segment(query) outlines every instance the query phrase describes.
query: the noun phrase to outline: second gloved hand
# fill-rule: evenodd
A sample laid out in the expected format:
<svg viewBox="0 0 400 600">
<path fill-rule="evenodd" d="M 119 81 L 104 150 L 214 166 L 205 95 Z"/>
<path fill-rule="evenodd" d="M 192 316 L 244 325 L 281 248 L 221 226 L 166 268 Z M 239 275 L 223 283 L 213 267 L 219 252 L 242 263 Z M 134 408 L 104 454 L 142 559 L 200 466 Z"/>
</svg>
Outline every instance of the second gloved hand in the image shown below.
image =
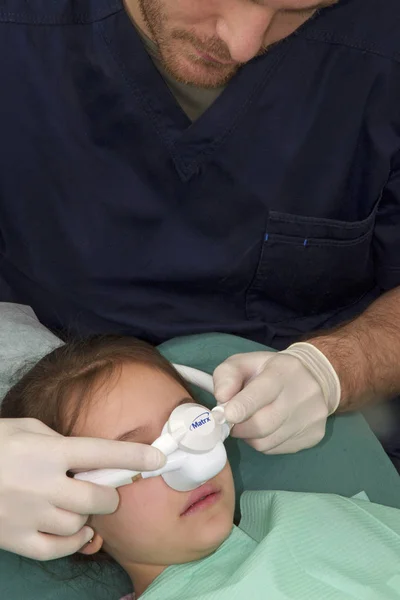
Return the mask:
<svg viewBox="0 0 400 600">
<path fill-rule="evenodd" d="M 72 554 L 80 549 L 93 535 L 93 530 L 85 525 L 90 514 L 111 514 L 117 509 L 119 501 L 118 490 L 67 477 L 67 472 L 71 470 L 106 468 L 116 468 L 136 470 L 155 470 L 165 464 L 165 456 L 155 448 L 142 444 L 102 439 L 75 437 L 63 437 L 35 419 L 0 419 L 0 548 L 34 559 L 49 560 Z"/>
<path fill-rule="evenodd" d="M 219 366 L 214 373 L 215 396 L 219 404 L 227 403 L 225 407 L 225 413 L 227 420 L 235 425 L 232 431 L 232 435 L 246 440 L 252 447 L 261 452 L 270 454 L 291 453 L 314 446 L 324 437 L 327 417 L 335 412 L 339 405 L 341 392 L 339 378 L 327 358 L 314 345 L 307 343 L 298 343 L 281 352 L 257 352 L 233 356 Z"/>
</svg>

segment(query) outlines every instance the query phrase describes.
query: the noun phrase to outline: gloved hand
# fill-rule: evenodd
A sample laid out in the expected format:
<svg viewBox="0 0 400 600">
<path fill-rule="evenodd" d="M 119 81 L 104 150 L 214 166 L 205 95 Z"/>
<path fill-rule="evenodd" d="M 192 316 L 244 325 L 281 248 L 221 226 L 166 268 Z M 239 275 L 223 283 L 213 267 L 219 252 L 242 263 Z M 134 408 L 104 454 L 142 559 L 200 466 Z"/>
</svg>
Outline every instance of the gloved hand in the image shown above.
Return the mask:
<svg viewBox="0 0 400 600">
<path fill-rule="evenodd" d="M 315 445 L 324 437 L 327 417 L 336 411 L 340 402 L 341 390 L 339 379 L 330 362 L 316 347 L 308 343 L 296 343 L 284 351 L 276 353 L 267 351 L 242 354 L 231 357 L 217 368 L 214 373 L 214 394 L 219 404 L 227 403 L 225 407 L 225 415 L 228 421 L 235 424 L 231 435 L 244 439 L 255 449 L 267 454 L 293 453 Z"/>
<path fill-rule="evenodd" d="M 118 490 L 70 478 L 65 474 L 69 470 L 87 470 L 99 468 L 118 468 L 142 471 L 160 469 L 165 462 L 165 456 L 154 447 L 133 443 L 91 438 L 65 438 L 35 419 L 0 419 L 0 548 L 34 559 L 47 560 L 69 555 L 78 550 L 90 540 L 94 531 L 85 525 L 90 514 L 112 514 L 118 507 L 119 499 Z"/>
</svg>

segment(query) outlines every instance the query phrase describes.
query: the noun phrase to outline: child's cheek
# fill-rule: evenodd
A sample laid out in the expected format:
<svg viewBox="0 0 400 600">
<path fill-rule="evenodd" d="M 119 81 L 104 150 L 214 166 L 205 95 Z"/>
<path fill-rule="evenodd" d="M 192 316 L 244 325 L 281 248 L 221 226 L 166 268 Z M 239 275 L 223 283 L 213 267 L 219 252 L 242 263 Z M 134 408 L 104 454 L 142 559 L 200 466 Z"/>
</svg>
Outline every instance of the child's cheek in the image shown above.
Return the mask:
<svg viewBox="0 0 400 600">
<path fill-rule="evenodd" d="M 149 508 L 146 504 L 146 498 L 147 494 L 140 490 L 138 482 L 130 485 L 124 486 L 118 489 L 120 500 L 117 510 L 111 514 L 94 517 L 93 521 L 93 525 L 98 531 L 106 540 L 116 542 L 120 545 L 121 539 L 129 538 L 131 533 L 139 528 L 141 530 L 146 524 L 146 520 L 150 512 Z"/>
<path fill-rule="evenodd" d="M 150 535 L 154 537 L 159 529 L 163 527 L 164 518 L 170 508 L 170 501 L 168 501 L 168 494 L 164 489 L 165 484 L 161 478 L 151 478 L 153 479 L 138 481 L 131 485 L 125 486 L 119 489 L 120 499 L 120 504 L 114 516 L 114 527 L 119 531 L 123 531 L 125 536 L 130 532 L 134 532 L 135 539 L 138 541 L 144 537 Z"/>
<path fill-rule="evenodd" d="M 151 517 L 153 511 L 160 503 L 165 495 L 165 482 L 159 477 L 137 481 L 129 485 L 119 488 L 120 501 L 117 513 L 133 512 Z"/>
</svg>

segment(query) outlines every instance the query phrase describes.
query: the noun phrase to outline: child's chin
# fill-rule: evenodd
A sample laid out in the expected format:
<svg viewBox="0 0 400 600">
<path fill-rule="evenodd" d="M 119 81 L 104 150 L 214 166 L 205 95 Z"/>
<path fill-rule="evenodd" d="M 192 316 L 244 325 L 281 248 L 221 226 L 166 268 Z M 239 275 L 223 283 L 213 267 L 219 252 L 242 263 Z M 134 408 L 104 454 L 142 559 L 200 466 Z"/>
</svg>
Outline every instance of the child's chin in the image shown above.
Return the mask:
<svg viewBox="0 0 400 600">
<path fill-rule="evenodd" d="M 226 527 L 215 532 L 200 536 L 196 539 L 192 539 L 192 546 L 191 551 L 185 550 L 185 558 L 178 562 L 185 563 L 192 562 L 203 559 L 211 555 L 218 550 L 218 549 L 226 540 L 229 536 L 232 530 L 232 523 L 230 527 Z"/>
<path fill-rule="evenodd" d="M 199 551 L 203 553 L 202 558 L 216 551 L 226 540 L 232 531 L 233 523 L 231 515 L 222 516 L 211 521 L 199 532 L 198 540 L 198 545 Z"/>
</svg>

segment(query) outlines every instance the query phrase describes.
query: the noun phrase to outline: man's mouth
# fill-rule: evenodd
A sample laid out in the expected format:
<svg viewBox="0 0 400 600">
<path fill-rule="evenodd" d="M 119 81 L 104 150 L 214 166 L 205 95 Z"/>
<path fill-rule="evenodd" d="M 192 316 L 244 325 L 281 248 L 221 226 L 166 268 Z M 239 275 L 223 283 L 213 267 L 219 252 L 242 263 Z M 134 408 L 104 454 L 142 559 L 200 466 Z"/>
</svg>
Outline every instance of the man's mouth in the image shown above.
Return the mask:
<svg viewBox="0 0 400 600">
<path fill-rule="evenodd" d="M 221 495 L 221 490 L 211 483 L 207 483 L 192 492 L 186 505 L 180 516 L 188 516 L 197 512 L 205 509 L 215 504 L 219 499 Z"/>
<path fill-rule="evenodd" d="M 213 56 L 207 53 L 196 49 L 196 51 L 201 58 L 206 61 L 212 63 L 220 65 L 228 66 L 232 66 L 238 64 L 231 60 L 229 61 L 220 59 Z"/>
</svg>

